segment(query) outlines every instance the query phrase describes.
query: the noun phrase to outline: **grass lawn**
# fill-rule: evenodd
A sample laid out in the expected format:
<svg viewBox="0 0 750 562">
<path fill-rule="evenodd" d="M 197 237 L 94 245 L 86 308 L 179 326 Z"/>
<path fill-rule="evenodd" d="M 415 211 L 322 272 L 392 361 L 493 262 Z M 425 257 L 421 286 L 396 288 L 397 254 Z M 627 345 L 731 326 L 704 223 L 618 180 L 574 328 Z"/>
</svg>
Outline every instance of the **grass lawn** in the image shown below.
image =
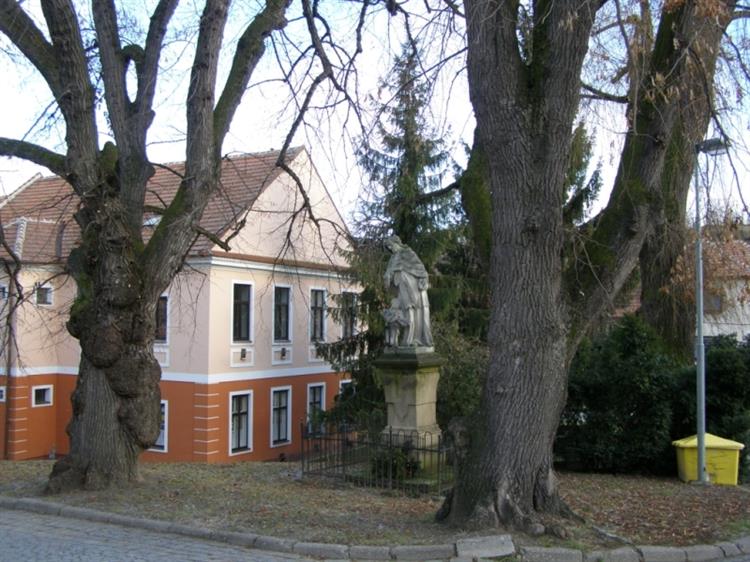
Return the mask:
<svg viewBox="0 0 750 562">
<path fill-rule="evenodd" d="M 209 528 L 251 532 L 308 541 L 356 544 L 430 544 L 450 542 L 458 538 L 495 532 L 487 529 L 468 533 L 433 523 L 433 517 L 440 504 L 440 498 L 411 498 L 375 489 L 362 489 L 339 481 L 299 478 L 299 465 L 295 463 L 240 463 L 221 465 L 174 463 L 143 463 L 141 482 L 124 490 L 70 493 L 46 498 L 52 501 L 118 513 L 179 522 Z M 627 476 L 562 473 L 560 477 L 562 494 L 570 506 L 587 521 L 585 526 L 563 521 L 570 535 L 566 541 L 544 537 L 536 539 L 514 535 L 517 542 L 561 545 L 587 549 L 620 546 L 618 542 L 606 539 L 599 529 L 637 544 L 687 545 L 714 542 L 750 533 L 750 490 L 746 487 L 705 487 L 683 484 L 677 480 Z M 0 461 L 0 495 L 40 497 L 53 461 Z"/>
</svg>

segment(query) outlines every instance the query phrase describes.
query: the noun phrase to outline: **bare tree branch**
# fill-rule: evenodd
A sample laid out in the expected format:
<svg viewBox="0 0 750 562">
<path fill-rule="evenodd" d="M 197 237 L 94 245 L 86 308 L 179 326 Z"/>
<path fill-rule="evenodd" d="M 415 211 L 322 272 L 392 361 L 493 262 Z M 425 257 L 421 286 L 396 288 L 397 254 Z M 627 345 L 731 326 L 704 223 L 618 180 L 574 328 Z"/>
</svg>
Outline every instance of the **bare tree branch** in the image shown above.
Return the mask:
<svg viewBox="0 0 750 562">
<path fill-rule="evenodd" d="M 245 30 L 240 39 L 237 48 L 227 80 L 214 112 L 214 130 L 215 142 L 220 145 L 229 128 L 230 124 L 251 76 L 260 59 L 265 51 L 264 41 L 275 30 L 283 28 L 286 24 L 285 13 L 292 0 L 270 0 Z"/>
<path fill-rule="evenodd" d="M 168 23 L 172 16 L 179 0 L 160 0 L 152 15 L 143 53 L 143 59 L 139 64 L 136 60 L 136 67 L 138 79 L 138 90 L 136 102 L 138 107 L 139 119 L 144 130 L 150 125 L 153 116 L 151 111 L 157 79 L 158 67 L 163 43 Z"/>
<path fill-rule="evenodd" d="M 609 93 L 584 83 L 581 84 L 583 89 L 593 94 L 592 98 L 624 104 L 628 103 L 628 97 Z"/>
<path fill-rule="evenodd" d="M 65 160 L 64 156 L 49 150 L 43 147 L 30 142 L 0 137 L 0 155 L 21 158 L 45 167 L 56 174 L 64 177 L 66 173 Z"/>
<path fill-rule="evenodd" d="M 13 0 L 0 0 L 0 29 L 21 51 L 45 78 L 54 95 L 58 98 L 62 95 L 61 86 L 57 70 L 56 59 L 53 47 L 22 8 L 20 3 Z"/>
</svg>

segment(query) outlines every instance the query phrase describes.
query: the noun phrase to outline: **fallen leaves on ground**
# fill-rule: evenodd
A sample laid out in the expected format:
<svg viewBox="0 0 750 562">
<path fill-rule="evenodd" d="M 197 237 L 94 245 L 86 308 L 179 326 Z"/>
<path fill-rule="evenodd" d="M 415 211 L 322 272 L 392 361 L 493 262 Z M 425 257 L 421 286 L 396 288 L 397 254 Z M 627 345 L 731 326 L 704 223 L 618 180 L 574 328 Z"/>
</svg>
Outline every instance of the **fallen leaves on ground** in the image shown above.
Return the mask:
<svg viewBox="0 0 750 562">
<path fill-rule="evenodd" d="M 296 465 L 289 463 L 241 463 L 222 465 L 175 463 L 144 463 L 141 469 L 142 481 L 124 490 L 67 493 L 48 498 L 53 501 L 112 512 L 178 522 L 206 528 L 253 532 L 307 541 L 358 544 L 432 544 L 449 542 L 466 536 L 488 534 L 488 530 L 466 533 L 434 523 L 433 517 L 442 502 L 440 498 L 411 498 L 375 489 L 363 489 L 338 481 L 297 478 Z M 677 480 L 627 476 L 563 473 L 560 477 L 562 495 L 569 506 L 586 520 L 586 526 L 562 521 L 571 532 L 568 545 L 586 548 L 613 547 L 616 543 L 605 541 L 595 527 L 637 544 L 662 544 L 681 545 L 716 542 L 750 530 L 750 488 L 688 485 Z M 0 461 L 0 494 L 27 497 L 41 496 L 52 461 Z"/>
</svg>

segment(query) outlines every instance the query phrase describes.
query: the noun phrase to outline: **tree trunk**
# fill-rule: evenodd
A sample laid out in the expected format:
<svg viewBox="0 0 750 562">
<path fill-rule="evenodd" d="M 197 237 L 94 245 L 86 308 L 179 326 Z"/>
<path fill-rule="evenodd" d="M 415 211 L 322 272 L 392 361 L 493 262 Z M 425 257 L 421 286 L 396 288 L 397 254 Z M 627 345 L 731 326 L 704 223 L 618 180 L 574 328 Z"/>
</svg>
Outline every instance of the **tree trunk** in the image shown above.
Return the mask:
<svg viewBox="0 0 750 562">
<path fill-rule="evenodd" d="M 71 447 L 69 455 L 57 462 L 50 477 L 48 491 L 57 492 L 72 488 L 99 489 L 137 479 L 138 455 L 154 443 L 159 433 L 160 401 L 159 382 L 161 371 L 152 351 L 156 303 L 163 287 L 155 288 L 147 281 L 139 264 L 138 239 L 134 242 L 126 222 L 126 215 L 114 199 L 104 196 L 102 205 L 89 204 L 77 217 L 83 233 L 83 245 L 71 253 L 68 265 L 78 285 L 78 296 L 72 308 L 67 330 L 80 342 L 82 356 L 78 380 L 72 399 L 72 418 L 67 428 Z"/>
<path fill-rule="evenodd" d="M 566 301 L 562 293 L 563 209 L 563 183 L 568 165 L 574 118 L 578 102 L 579 77 L 595 12 L 581 9 L 577 1 L 543 2 L 534 11 L 533 54 L 522 60 L 515 25 L 517 14 L 513 3 L 467 0 L 468 70 L 471 98 L 478 124 L 477 133 L 487 161 L 492 205 L 490 363 L 479 414 L 468 434 L 467 457 L 459 462 L 459 475 L 447 509 L 449 521 L 460 525 L 473 522 L 527 529 L 536 521 L 538 512 L 558 512 L 563 508 L 552 469 L 552 446 L 566 394 L 568 342 Z"/>
<path fill-rule="evenodd" d="M 155 442 L 159 432 L 160 398 L 158 383 L 160 370 L 150 350 L 133 345 L 131 351 L 123 356 L 122 361 L 134 361 L 119 373 L 117 368 L 98 369 L 83 355 L 76 387 L 72 396 L 73 416 L 67 428 L 71 446 L 70 453 L 55 464 L 46 489 L 52 493 L 75 489 L 101 489 L 138 480 L 138 457 L 143 450 Z M 130 392 L 122 388 L 114 389 L 123 384 L 132 388 Z"/>
<path fill-rule="evenodd" d="M 461 523 L 472 521 L 507 525 L 524 529 L 534 522 L 535 511 L 559 511 L 561 507 L 552 470 L 552 444 L 566 396 L 567 340 L 564 305 L 561 295 L 562 191 L 552 177 L 562 177 L 566 168 L 567 153 L 554 158 L 546 157 L 546 168 L 534 170 L 527 162 L 540 159 L 523 154 L 523 146 L 534 145 L 522 141 L 503 148 L 493 147 L 488 151 L 493 192 L 492 297 L 492 316 L 490 326 L 490 369 L 482 397 L 481 411 L 469 434 L 469 459 L 462 463 L 451 509 L 451 520 Z M 517 166 L 502 168 L 497 162 L 517 162 Z"/>
<path fill-rule="evenodd" d="M 695 310 L 681 295 L 682 291 L 674 287 L 674 266 L 686 250 L 686 208 L 695 160 L 694 145 L 703 139 L 712 115 L 713 82 L 717 58 L 724 27 L 706 19 L 699 19 L 694 26 L 695 39 L 692 43 L 691 55 L 686 66 L 685 77 L 680 90 L 678 123 L 671 136 L 661 181 L 662 199 L 663 203 L 660 218 L 647 238 L 640 255 L 641 291 L 641 314 L 675 353 L 687 358 L 691 357 L 695 324 Z"/>
</svg>

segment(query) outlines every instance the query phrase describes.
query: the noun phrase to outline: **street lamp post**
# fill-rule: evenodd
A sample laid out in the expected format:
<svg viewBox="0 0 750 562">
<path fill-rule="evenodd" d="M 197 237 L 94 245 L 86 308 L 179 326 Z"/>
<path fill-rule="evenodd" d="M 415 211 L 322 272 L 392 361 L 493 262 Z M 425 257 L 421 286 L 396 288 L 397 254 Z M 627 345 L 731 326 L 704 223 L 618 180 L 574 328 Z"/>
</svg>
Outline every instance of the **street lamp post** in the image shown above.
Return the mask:
<svg viewBox="0 0 750 562">
<path fill-rule="evenodd" d="M 705 353 L 703 335 L 703 282 L 702 241 L 700 207 L 699 165 L 698 156 L 702 153 L 709 155 L 718 155 L 727 152 L 727 143 L 719 138 L 711 138 L 695 145 L 694 175 L 696 212 L 695 217 L 696 243 L 695 247 L 696 257 L 696 285 L 695 289 L 696 299 L 696 328 L 695 347 L 697 395 L 696 401 L 697 415 L 697 445 L 698 449 L 697 468 L 698 479 L 701 484 L 708 484 L 708 475 L 706 471 L 705 452 Z"/>
</svg>

